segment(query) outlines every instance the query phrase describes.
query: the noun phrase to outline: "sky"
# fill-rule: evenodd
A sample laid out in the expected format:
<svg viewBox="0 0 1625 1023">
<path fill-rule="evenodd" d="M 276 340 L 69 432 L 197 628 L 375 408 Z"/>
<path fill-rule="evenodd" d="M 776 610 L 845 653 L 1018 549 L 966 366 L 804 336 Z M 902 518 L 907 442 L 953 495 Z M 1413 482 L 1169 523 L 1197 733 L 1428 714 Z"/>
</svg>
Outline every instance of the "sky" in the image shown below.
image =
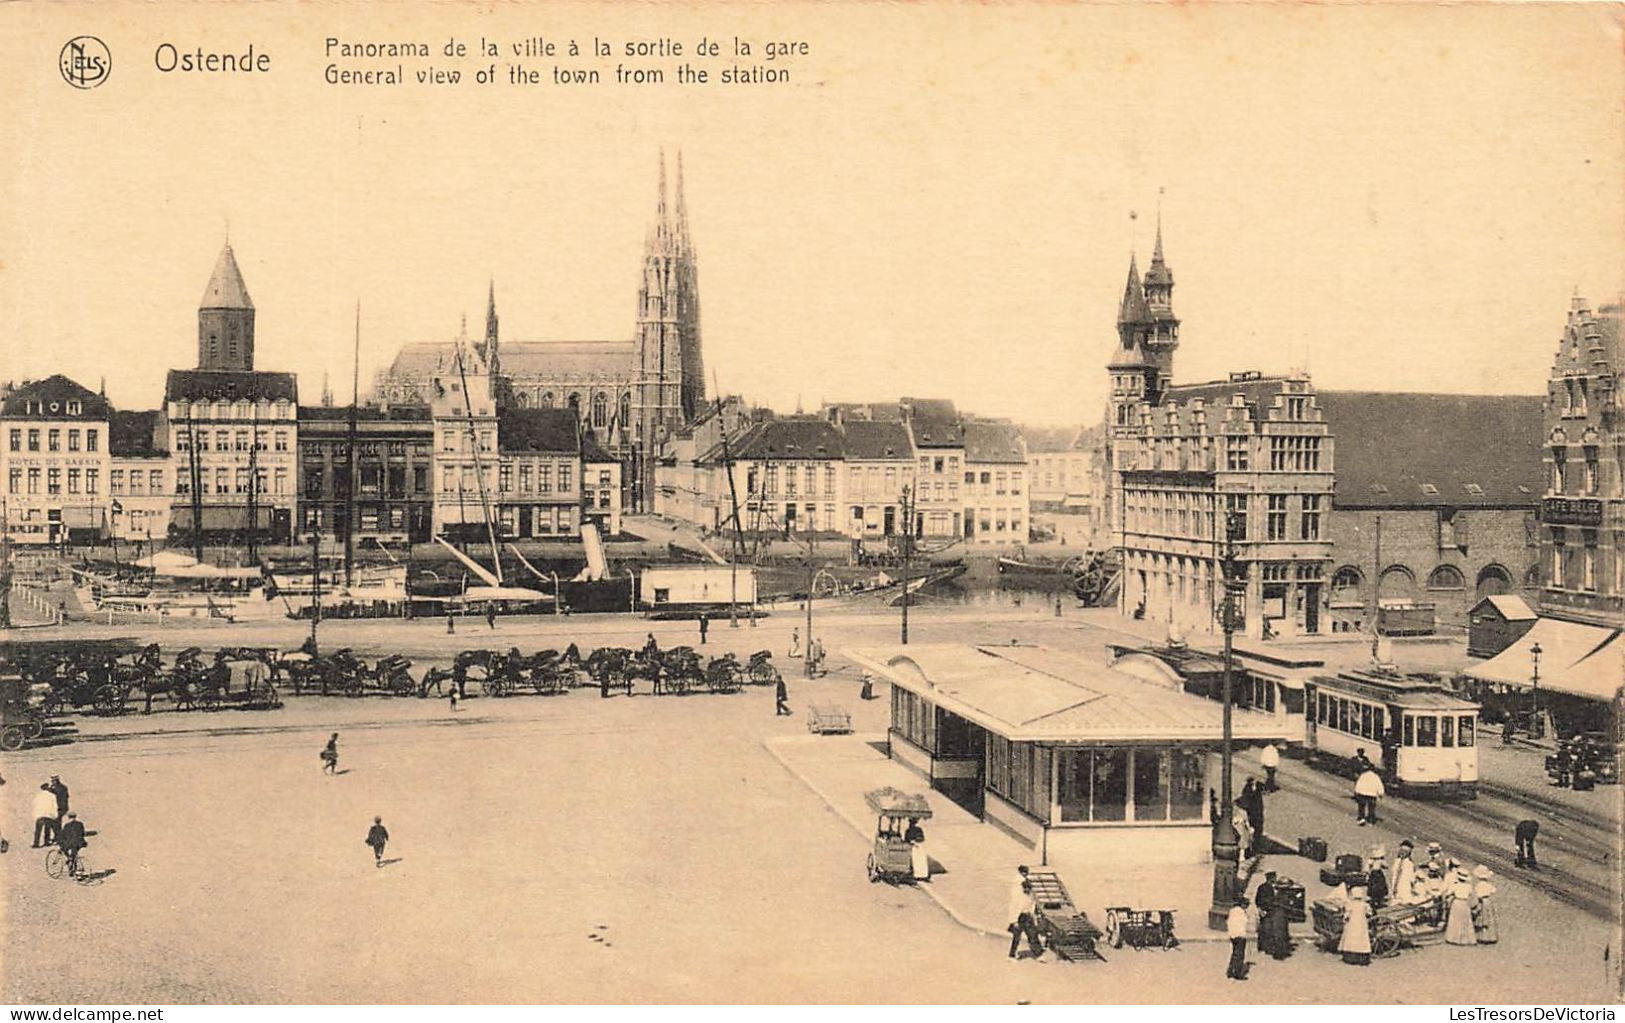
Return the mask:
<svg viewBox="0 0 1625 1023">
<path fill-rule="evenodd" d="M 1046 426 L 1099 420 L 1116 313 L 1131 251 L 1147 260 L 1159 207 L 1182 334 L 1175 379 L 1210 380 L 1233 370 L 1309 370 L 1319 388 L 1541 393 L 1572 294 L 1614 302 L 1625 280 L 1625 132 L 1620 27 L 1607 5 L 1401 6 L 939 4 L 353 6 L 316 3 L 257 8 L 113 4 L 0 5 L 1 127 L 0 278 L 0 380 L 64 372 L 131 409 L 159 403 L 165 369 L 195 364 L 197 304 L 227 232 L 257 308 L 257 366 L 299 372 L 302 399 L 314 403 L 327 373 L 339 402 L 348 400 L 355 305 L 361 306 L 364 383 L 406 342 L 451 339 L 465 313 L 477 331 L 494 280 L 505 341 L 631 338 L 644 237 L 654 212 L 658 163 L 681 149 L 698 264 L 708 385 L 780 408 L 905 395 L 947 397 L 975 412 Z M 325 41 L 521 39 L 568 39 L 805 40 L 809 53 L 780 62 L 792 80 L 777 86 L 334 86 L 323 82 Z M 160 44 L 272 56 L 263 75 L 159 74 L 152 56 Z M 115 69 L 101 88 L 74 90 L 57 73 L 58 48 L 81 32 L 106 41 Z"/>
</svg>

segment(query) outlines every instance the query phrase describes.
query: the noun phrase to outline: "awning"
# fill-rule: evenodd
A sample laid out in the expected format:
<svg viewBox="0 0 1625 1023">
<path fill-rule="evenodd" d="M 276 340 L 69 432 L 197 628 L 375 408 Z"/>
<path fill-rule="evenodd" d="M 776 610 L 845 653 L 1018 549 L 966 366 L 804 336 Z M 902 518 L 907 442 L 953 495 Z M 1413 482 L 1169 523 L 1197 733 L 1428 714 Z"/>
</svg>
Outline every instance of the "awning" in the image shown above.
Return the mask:
<svg viewBox="0 0 1625 1023">
<path fill-rule="evenodd" d="M 1543 617 L 1512 645 L 1488 661 L 1468 667 L 1463 675 L 1474 680 L 1531 689 L 1534 665 L 1533 649 L 1538 644 L 1541 650 L 1539 688 L 1611 702 L 1625 680 L 1625 647 L 1620 638 L 1620 630 L 1569 622 Z"/>
</svg>

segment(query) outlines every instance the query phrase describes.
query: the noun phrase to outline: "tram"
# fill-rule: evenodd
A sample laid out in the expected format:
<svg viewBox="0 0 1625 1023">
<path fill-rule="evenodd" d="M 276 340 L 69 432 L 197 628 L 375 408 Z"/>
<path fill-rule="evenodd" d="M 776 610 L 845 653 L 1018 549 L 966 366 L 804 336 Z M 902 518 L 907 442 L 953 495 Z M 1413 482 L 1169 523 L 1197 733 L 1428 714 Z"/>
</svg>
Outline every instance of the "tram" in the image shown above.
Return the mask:
<svg viewBox="0 0 1625 1023">
<path fill-rule="evenodd" d="M 1390 792 L 1410 796 L 1431 795 L 1475 799 L 1479 775 L 1476 728 L 1479 705 L 1426 680 L 1385 673 L 1354 671 L 1313 677 L 1305 683 L 1305 748 L 1312 761 L 1352 762 L 1360 748 L 1379 766 Z"/>
</svg>

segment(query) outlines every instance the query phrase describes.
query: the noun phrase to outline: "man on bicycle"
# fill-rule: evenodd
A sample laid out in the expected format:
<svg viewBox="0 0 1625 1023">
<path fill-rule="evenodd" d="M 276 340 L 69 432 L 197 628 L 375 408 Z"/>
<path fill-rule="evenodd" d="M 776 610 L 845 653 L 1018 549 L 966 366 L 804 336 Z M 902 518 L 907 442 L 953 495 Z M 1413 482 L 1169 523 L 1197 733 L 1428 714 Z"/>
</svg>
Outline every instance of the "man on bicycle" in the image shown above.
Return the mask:
<svg viewBox="0 0 1625 1023">
<path fill-rule="evenodd" d="M 58 846 L 67 859 L 67 871 L 69 877 L 77 877 L 79 872 L 79 854 L 88 844 L 85 827 L 74 812 L 69 812 L 58 839 Z"/>
</svg>

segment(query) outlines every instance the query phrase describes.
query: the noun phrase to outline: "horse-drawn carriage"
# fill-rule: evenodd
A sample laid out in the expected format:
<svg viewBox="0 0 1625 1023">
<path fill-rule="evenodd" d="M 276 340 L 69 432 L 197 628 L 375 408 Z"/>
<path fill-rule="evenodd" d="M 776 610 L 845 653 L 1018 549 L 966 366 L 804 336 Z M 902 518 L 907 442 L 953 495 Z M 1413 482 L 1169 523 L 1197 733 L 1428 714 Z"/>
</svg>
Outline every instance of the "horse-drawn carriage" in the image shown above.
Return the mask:
<svg viewBox="0 0 1625 1023">
<path fill-rule="evenodd" d="M 0 751 L 10 752 L 20 749 L 27 741 L 41 737 L 44 733 L 46 724 L 45 715 L 33 702 L 30 696 L 30 684 L 20 675 L 8 671 L 0 675 Z"/>
<path fill-rule="evenodd" d="M 775 685 L 781 680 L 780 671 L 773 665 L 771 650 L 762 649 L 750 655 L 745 670 L 749 683 L 762 686 Z"/>
</svg>

